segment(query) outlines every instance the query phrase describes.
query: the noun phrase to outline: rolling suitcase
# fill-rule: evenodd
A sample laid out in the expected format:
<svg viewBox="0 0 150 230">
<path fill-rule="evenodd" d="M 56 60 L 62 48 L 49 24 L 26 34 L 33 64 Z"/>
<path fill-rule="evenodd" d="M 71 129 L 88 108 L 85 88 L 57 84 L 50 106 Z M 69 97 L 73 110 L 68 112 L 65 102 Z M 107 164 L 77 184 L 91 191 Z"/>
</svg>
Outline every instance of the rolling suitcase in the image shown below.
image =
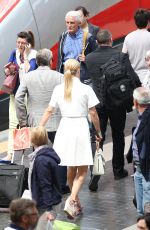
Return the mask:
<svg viewBox="0 0 150 230">
<path fill-rule="evenodd" d="M 11 201 L 12 200 L 21 197 L 24 189 L 24 183 L 25 171 L 25 167 L 24 165 L 6 164 L 2 163 L 1 165 L 0 163 L 0 207 L 8 207 Z"/>
<path fill-rule="evenodd" d="M 30 154 L 34 151 L 33 148 L 33 147 L 29 149 L 25 149 L 18 151 L 14 151 L 13 158 L 12 158 L 13 160 L 11 162 L 18 165 L 24 165 L 25 167 L 25 172 L 23 186 L 23 191 L 27 189 L 28 191 L 28 180 L 29 164 L 29 157 L 28 159 L 29 154 Z"/>
</svg>

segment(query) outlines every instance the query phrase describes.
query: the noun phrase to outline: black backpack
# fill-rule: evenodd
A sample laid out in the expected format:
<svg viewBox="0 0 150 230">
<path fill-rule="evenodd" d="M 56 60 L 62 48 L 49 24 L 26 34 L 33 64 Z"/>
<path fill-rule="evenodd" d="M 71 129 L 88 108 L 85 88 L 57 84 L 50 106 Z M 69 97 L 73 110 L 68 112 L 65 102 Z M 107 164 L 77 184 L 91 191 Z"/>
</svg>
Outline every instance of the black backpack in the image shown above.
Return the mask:
<svg viewBox="0 0 150 230">
<path fill-rule="evenodd" d="M 127 106 L 132 103 L 133 99 L 133 91 L 136 87 L 135 79 L 134 78 L 128 70 L 126 65 L 124 64 L 122 60 L 122 55 L 124 54 L 119 53 L 118 55 L 113 57 L 105 64 L 100 67 L 100 73 L 101 75 L 100 80 L 100 84 L 99 88 L 100 92 L 100 102 L 101 106 L 105 106 L 108 109 L 113 109 L 120 106 Z"/>
</svg>

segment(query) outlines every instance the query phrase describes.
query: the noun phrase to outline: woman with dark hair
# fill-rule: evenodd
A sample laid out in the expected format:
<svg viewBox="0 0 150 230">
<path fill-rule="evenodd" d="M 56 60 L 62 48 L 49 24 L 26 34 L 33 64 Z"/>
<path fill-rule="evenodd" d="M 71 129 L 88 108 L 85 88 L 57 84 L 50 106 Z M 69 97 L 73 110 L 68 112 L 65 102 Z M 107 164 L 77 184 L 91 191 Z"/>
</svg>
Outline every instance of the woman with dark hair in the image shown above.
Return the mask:
<svg viewBox="0 0 150 230">
<path fill-rule="evenodd" d="M 8 147 L 8 153 L 6 159 L 11 159 L 13 152 L 13 129 L 15 129 L 18 123 L 17 116 L 16 118 L 15 101 L 15 94 L 19 86 L 21 80 L 27 72 L 34 70 L 37 68 L 36 59 L 35 61 L 37 51 L 33 49 L 34 47 L 35 42 L 34 41 L 34 36 L 32 32 L 31 31 L 25 32 L 27 31 L 23 31 L 17 34 L 17 40 L 16 42 L 17 48 L 13 50 L 9 58 L 8 62 L 12 62 L 18 65 L 19 69 L 19 73 L 17 76 L 17 80 L 15 88 L 13 94 L 10 95 L 9 110 L 9 128 Z M 5 69 L 5 72 L 9 71 L 7 70 L 9 69 Z"/>
<path fill-rule="evenodd" d="M 89 14 L 89 13 L 86 8 L 82 6 L 79 6 L 75 8 L 75 11 L 79 11 L 80 12 L 81 22 L 80 27 L 85 31 L 86 31 L 92 35 L 96 40 L 96 36 L 98 32 L 100 29 L 99 27 L 92 24 L 88 22 Z"/>
<path fill-rule="evenodd" d="M 28 72 L 33 70 L 37 68 L 36 62 L 35 60 L 37 51 L 33 49 L 35 44 L 34 37 L 33 33 L 31 31 L 25 32 L 27 31 L 24 31 L 17 34 L 17 48 L 14 50 L 12 52 L 8 61 L 8 62 L 12 62 L 18 65 L 19 67 L 19 74 L 18 79 L 14 93 L 15 94 L 17 90 L 20 83 L 21 78 Z"/>
</svg>

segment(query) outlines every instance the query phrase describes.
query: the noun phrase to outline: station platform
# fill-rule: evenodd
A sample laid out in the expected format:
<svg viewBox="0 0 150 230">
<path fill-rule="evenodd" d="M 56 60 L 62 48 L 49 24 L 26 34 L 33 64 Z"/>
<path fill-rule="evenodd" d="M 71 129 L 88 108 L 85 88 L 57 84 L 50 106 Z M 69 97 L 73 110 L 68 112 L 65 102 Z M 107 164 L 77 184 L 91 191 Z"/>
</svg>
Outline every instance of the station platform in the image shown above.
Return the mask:
<svg viewBox="0 0 150 230">
<path fill-rule="evenodd" d="M 126 164 L 125 168 L 129 171 L 129 176 L 123 179 L 119 180 L 114 180 L 111 163 L 112 155 L 112 149 L 111 134 L 110 129 L 108 129 L 107 136 L 107 142 L 104 146 L 104 150 L 103 154 L 106 161 L 106 169 L 105 173 L 101 178 L 99 182 L 99 187 L 97 192 L 89 192 L 88 186 L 90 179 L 90 173 L 88 173 L 86 180 L 84 184 L 80 193 L 80 197 L 83 207 L 83 214 L 79 217 L 73 221 L 80 226 L 81 230 L 136 230 L 136 221 L 137 217 L 136 210 L 132 202 L 134 194 L 134 190 L 133 177 L 132 178 L 133 171 L 132 164 Z M 135 122 L 136 118 L 133 114 L 128 117 L 125 131 L 126 135 L 125 141 L 126 145 L 125 152 L 126 154 L 129 147 L 131 139 L 130 132 L 132 127 Z M 8 135 L 8 131 L 3 131 L 5 132 L 0 133 L 0 137 L 4 137 L 0 139 L 0 157 L 6 155 L 7 143 L 6 136 Z M 0 213 L 0 230 L 2 230 L 8 224 L 9 220 L 9 213 Z M 67 197 L 66 194 L 63 198 L 61 212 L 58 212 L 57 219 L 71 222 L 72 221 L 67 219 L 65 214 L 63 211 L 64 203 Z"/>
</svg>

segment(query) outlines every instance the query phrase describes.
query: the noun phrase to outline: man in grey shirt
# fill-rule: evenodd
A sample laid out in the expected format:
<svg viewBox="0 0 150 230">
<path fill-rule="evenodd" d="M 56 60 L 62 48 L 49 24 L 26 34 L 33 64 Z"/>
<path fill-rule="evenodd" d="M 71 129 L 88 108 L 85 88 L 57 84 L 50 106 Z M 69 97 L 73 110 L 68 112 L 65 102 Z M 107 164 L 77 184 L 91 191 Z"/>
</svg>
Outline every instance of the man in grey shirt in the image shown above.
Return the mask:
<svg viewBox="0 0 150 230">
<path fill-rule="evenodd" d="M 42 116 L 50 101 L 53 90 L 57 85 L 63 82 L 63 74 L 60 73 L 51 69 L 52 59 L 52 52 L 48 49 L 43 49 L 38 51 L 36 56 L 36 60 L 38 67 L 35 71 L 30 72 L 25 75 L 22 80 L 15 97 L 16 111 L 20 127 L 28 126 L 33 127 L 38 126 Z M 46 128 L 48 132 L 48 136 L 52 143 L 53 143 L 56 131 L 58 127 L 61 118 L 59 109 L 57 110 L 48 122 Z M 62 187 L 66 190 L 66 169 L 64 173 L 60 173 L 60 181 L 62 176 L 63 183 Z M 25 99 L 27 93 L 27 107 L 26 105 L 26 101 Z M 60 172 L 62 168 L 60 165 Z"/>
<path fill-rule="evenodd" d="M 50 67 L 52 63 L 52 53 L 50 50 L 46 49 L 42 49 L 37 52 L 36 59 L 37 65 L 38 63 L 38 68 L 34 71 L 27 73 L 22 80 L 15 97 L 16 110 L 18 119 L 19 121 L 19 125 L 22 127 L 27 125 L 31 127 L 38 126 L 40 120 L 44 112 L 48 105 L 51 98 L 52 93 L 55 86 L 61 83 L 63 79 L 63 75 L 51 69 Z M 52 132 L 56 131 L 59 124 L 60 118 L 60 113 L 61 112 L 57 111 L 56 112 L 50 120 L 47 125 L 46 128 L 48 132 Z M 26 107 L 25 99 L 26 93 L 27 95 L 27 105 Z"/>
</svg>

